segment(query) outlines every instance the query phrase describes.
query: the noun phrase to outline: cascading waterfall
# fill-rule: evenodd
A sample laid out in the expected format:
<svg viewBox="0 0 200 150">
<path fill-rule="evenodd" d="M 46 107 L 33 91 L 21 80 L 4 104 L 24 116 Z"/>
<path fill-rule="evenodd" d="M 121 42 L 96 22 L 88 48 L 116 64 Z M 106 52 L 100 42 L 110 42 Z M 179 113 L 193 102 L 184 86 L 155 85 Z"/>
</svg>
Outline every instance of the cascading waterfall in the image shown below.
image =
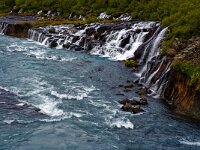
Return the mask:
<svg viewBox="0 0 200 150">
<path fill-rule="evenodd" d="M 89 24 L 85 26 L 66 25 L 54 26 L 42 27 L 29 30 L 28 35 L 29 39 L 50 47 L 55 47 L 60 48 L 64 47 L 76 50 L 84 50 L 94 55 L 99 55 L 116 61 L 120 61 L 135 57 L 137 59 L 139 66 L 139 71 L 135 73 L 139 79 L 138 81 L 146 87 L 151 89 L 152 93 L 161 95 L 167 81 L 166 79 L 169 73 L 170 67 L 170 61 L 165 57 L 161 58 L 160 53 L 161 43 L 164 38 L 167 28 L 163 29 L 159 23 L 155 22 L 138 22 L 134 23 L 130 22 L 123 22 L 119 23 L 97 23 Z"/>
<path fill-rule="evenodd" d="M 167 76 L 169 73 L 171 62 L 167 60 L 167 58 L 166 57 L 160 58 L 160 53 L 161 43 L 164 38 L 165 34 L 166 33 L 168 28 L 163 28 L 156 37 L 144 48 L 145 50 L 143 54 L 141 60 L 140 58 L 140 63 L 144 63 L 141 68 L 138 74 L 137 74 L 139 77 L 139 82 L 143 84 L 148 88 L 150 88 L 154 95 L 155 94 L 160 95 L 162 96 L 162 92 L 165 84 L 166 86 L 167 82 L 167 79 L 166 81 Z"/>
<path fill-rule="evenodd" d="M 6 31 L 8 24 L 4 22 L 0 22 L 0 34 L 4 34 Z"/>
</svg>

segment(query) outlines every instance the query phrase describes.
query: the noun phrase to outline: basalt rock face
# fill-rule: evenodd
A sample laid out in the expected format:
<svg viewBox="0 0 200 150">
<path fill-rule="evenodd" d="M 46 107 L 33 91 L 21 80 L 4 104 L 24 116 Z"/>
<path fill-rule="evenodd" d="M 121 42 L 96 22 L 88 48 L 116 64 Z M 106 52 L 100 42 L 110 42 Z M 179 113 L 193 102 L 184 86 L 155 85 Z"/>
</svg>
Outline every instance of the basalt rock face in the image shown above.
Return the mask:
<svg viewBox="0 0 200 150">
<path fill-rule="evenodd" d="M 171 69 L 170 77 L 165 91 L 164 94 L 166 101 L 176 112 L 194 118 L 200 119 L 200 91 L 198 90 L 199 84 L 198 80 L 196 83 L 191 84 L 191 77 L 190 77 L 180 70 L 175 69 Z M 191 39 L 187 40 L 180 39 L 176 39 L 173 45 L 173 49 L 171 49 L 167 55 L 171 56 L 175 56 L 173 61 L 173 65 L 174 67 L 178 61 L 179 64 L 185 62 L 197 67 L 199 67 L 200 65 L 200 58 L 199 60 L 200 52 L 200 37 L 192 37 Z"/>
<path fill-rule="evenodd" d="M 30 28 L 31 27 L 30 24 L 9 24 L 7 27 L 7 28 L 4 34 L 11 36 L 13 36 L 21 38 L 27 38 L 28 32 L 28 31 Z"/>
<path fill-rule="evenodd" d="M 171 71 L 171 75 L 170 76 L 168 85 L 164 93 L 165 99 L 166 97 L 166 101 L 173 110 L 178 113 L 181 114 L 192 117 L 192 118 L 196 118 L 200 119 L 200 91 L 195 90 L 195 87 L 190 85 L 190 78 L 189 78 L 184 74 L 180 72 L 175 71 Z"/>
</svg>

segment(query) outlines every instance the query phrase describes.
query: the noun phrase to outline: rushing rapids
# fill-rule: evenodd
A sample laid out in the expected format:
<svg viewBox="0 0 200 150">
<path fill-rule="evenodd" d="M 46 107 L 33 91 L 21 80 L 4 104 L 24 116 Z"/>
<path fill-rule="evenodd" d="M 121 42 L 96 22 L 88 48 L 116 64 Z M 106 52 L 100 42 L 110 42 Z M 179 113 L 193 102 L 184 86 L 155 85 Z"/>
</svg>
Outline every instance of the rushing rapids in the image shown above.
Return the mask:
<svg viewBox="0 0 200 150">
<path fill-rule="evenodd" d="M 159 23 L 155 22 L 123 22 L 119 23 L 95 23 L 81 26 L 69 25 L 50 26 L 30 29 L 28 33 L 28 39 L 39 42 L 41 44 L 51 47 L 61 48 L 63 47 L 73 49 L 79 51 L 84 50 L 94 55 L 99 55 L 117 61 L 122 61 L 127 59 L 134 58 L 138 60 L 139 68 L 136 74 L 139 78 L 138 82 L 142 84 L 147 88 L 151 89 L 151 94 L 155 95 L 162 95 L 162 92 L 167 82 L 166 79 L 169 73 L 170 67 L 170 61 L 165 57 L 161 58 L 160 54 L 160 50 L 164 36 L 168 28 L 163 28 Z"/>
</svg>

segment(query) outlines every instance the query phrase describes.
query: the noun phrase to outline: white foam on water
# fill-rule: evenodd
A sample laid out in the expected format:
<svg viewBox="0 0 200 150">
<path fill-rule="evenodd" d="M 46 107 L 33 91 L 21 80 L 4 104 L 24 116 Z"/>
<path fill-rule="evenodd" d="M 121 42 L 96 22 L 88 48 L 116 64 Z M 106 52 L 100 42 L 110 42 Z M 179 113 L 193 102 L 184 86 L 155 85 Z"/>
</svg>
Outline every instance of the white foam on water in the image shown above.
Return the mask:
<svg viewBox="0 0 200 150">
<path fill-rule="evenodd" d="M 40 51 L 31 51 L 25 54 L 28 54 L 26 55 L 35 56 L 37 59 L 46 60 L 60 61 L 63 62 L 70 62 L 78 58 L 75 57 L 67 58 L 59 56 L 48 54 L 44 52 Z"/>
<path fill-rule="evenodd" d="M 40 112 L 49 116 L 54 117 L 61 116 L 65 114 L 63 110 L 58 108 L 57 105 L 61 102 L 53 101 L 47 96 L 41 95 L 40 96 L 42 103 L 43 104 L 35 105 L 40 109 L 42 110 Z"/>
<path fill-rule="evenodd" d="M 59 101 L 52 98 L 46 95 L 55 87 L 45 81 L 42 81 L 38 78 L 23 78 L 22 81 L 24 83 L 28 83 L 24 86 L 26 87 L 18 87 L 18 91 L 17 95 L 23 97 L 30 97 L 27 99 L 30 99 L 29 102 L 23 102 L 21 103 L 26 103 L 40 109 L 40 112 L 49 116 L 52 117 L 62 116 L 66 114 L 65 113 L 62 109 L 58 108 L 58 105 L 63 102 L 61 101 Z M 17 105 L 21 105 L 23 104 L 19 104 Z"/>
<path fill-rule="evenodd" d="M 106 119 L 106 122 L 109 126 L 114 127 L 120 128 L 133 129 L 134 127 L 133 123 L 131 123 L 129 119 L 123 117 L 121 118 L 113 118 L 109 117 L 109 119 Z"/>
<path fill-rule="evenodd" d="M 48 54 L 48 50 L 47 52 L 46 50 L 42 48 L 38 49 L 38 47 L 31 46 L 27 46 L 23 45 L 23 46 L 16 44 L 18 43 L 14 43 L 6 47 L 7 51 L 10 52 L 21 52 L 26 55 L 31 56 L 33 56 L 38 59 L 45 60 L 49 60 L 65 62 L 66 62 L 72 61 L 78 58 L 75 57 L 67 57 L 59 56 L 52 54 Z M 37 45 L 39 43 L 38 41 Z M 40 44 L 41 46 L 41 43 Z"/>
<path fill-rule="evenodd" d="M 83 123 L 90 124 L 97 126 L 98 126 L 100 125 L 96 122 L 88 121 L 79 119 L 78 118 L 79 122 Z"/>
<path fill-rule="evenodd" d="M 106 108 L 107 108 L 108 111 L 110 109 L 106 107 L 110 107 L 103 102 L 101 102 L 90 100 L 89 103 L 94 106 L 97 107 L 103 108 L 101 107 Z"/>
<path fill-rule="evenodd" d="M 27 51 L 27 48 L 19 45 L 17 43 L 13 43 L 15 44 L 12 44 L 6 47 L 7 51 L 10 52 L 23 52 Z"/>
<path fill-rule="evenodd" d="M 54 116 L 53 117 L 46 119 L 39 119 L 39 121 L 48 123 L 55 122 L 59 122 L 63 120 L 73 118 L 71 117 L 81 118 L 84 114 L 72 112 L 66 112 L 61 116 L 56 116 L 58 117 Z"/>
<path fill-rule="evenodd" d="M 58 118 L 55 117 L 47 119 L 39 119 L 39 121 L 49 123 L 55 122 L 59 122 L 66 119 L 69 119 L 73 116 L 69 115 L 65 115 L 61 117 L 56 117 Z"/>
<path fill-rule="evenodd" d="M 78 118 L 81 118 L 84 114 L 74 112 L 70 112 L 71 115 Z"/>
<path fill-rule="evenodd" d="M 16 104 L 16 106 L 24 106 L 26 104 L 24 103 L 20 103 Z"/>
<path fill-rule="evenodd" d="M 0 86 L 0 89 L 4 90 L 8 92 L 9 92 L 9 89 L 5 87 Z"/>
<path fill-rule="evenodd" d="M 180 140 L 178 141 L 182 144 L 193 146 L 198 146 L 199 148 L 200 144 L 200 140 L 199 142 L 193 142 L 183 139 L 184 140 Z"/>
<path fill-rule="evenodd" d="M 97 89 L 93 86 L 89 87 L 81 86 L 74 86 L 72 89 L 75 91 L 72 93 L 65 94 L 61 94 L 54 90 L 51 91 L 51 95 L 55 96 L 60 99 L 66 99 L 73 100 L 71 99 L 81 100 L 89 96 L 89 94 L 93 91 Z"/>
<path fill-rule="evenodd" d="M 3 119 L 3 122 L 10 125 L 11 124 L 16 120 L 5 119 L 4 121 Z"/>
</svg>

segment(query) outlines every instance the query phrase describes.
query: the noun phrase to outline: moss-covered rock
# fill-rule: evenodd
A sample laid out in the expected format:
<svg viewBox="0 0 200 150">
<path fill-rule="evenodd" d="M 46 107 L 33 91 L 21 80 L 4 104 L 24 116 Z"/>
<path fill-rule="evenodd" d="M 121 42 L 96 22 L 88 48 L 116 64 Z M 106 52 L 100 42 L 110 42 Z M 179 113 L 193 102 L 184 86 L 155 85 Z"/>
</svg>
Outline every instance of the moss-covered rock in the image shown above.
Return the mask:
<svg viewBox="0 0 200 150">
<path fill-rule="evenodd" d="M 127 59 L 126 61 L 125 59 L 125 66 L 126 66 L 130 68 L 136 67 L 137 66 L 137 62 L 135 60 L 131 59 Z"/>
</svg>

